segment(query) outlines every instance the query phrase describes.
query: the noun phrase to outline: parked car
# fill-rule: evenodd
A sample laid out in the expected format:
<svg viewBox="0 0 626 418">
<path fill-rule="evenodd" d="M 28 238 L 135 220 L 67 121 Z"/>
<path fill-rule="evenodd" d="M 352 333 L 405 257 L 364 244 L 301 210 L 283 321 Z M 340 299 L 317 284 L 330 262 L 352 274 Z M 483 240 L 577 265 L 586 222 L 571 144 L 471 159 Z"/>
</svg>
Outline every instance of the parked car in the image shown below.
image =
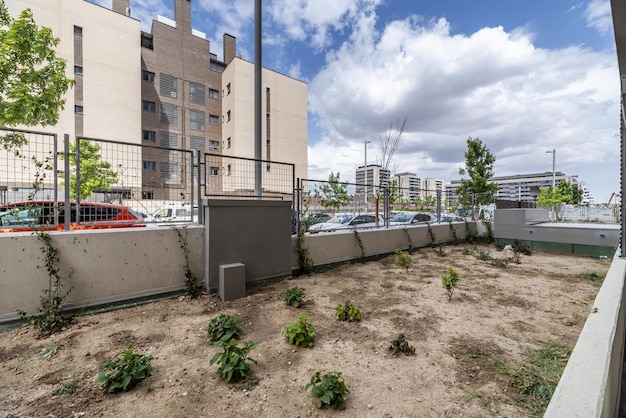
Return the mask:
<svg viewBox="0 0 626 418">
<path fill-rule="evenodd" d="M 182 203 L 180 204 L 173 204 L 161 207 L 151 215 L 159 222 L 192 222 L 198 222 L 198 207 L 187 203 Z"/>
<path fill-rule="evenodd" d="M 157 220 L 157 219 L 146 211 L 142 210 L 133 209 L 134 211 L 135 212 L 140 215 L 144 222 L 149 223 L 158 221 Z"/>
<path fill-rule="evenodd" d="M 376 221 L 376 216 L 373 214 L 359 214 L 355 215 L 349 214 L 339 214 L 327 221 L 315 224 L 308 228 L 310 232 L 330 231 L 346 229 L 367 228 L 375 227 Z M 382 216 L 379 216 L 379 224 L 382 225 L 383 221 Z"/>
<path fill-rule="evenodd" d="M 329 214 L 323 213 L 311 213 L 304 216 L 301 221 L 302 222 L 306 223 L 306 225 L 310 226 L 319 223 L 323 222 L 327 222 L 333 217 Z"/>
<path fill-rule="evenodd" d="M 426 213 L 416 212 L 400 212 L 392 215 L 389 220 L 389 226 L 410 225 L 431 222 L 432 219 L 430 214 Z"/>
<path fill-rule="evenodd" d="M 0 232 L 30 231 L 35 227 L 45 230 L 64 230 L 66 221 L 65 217 L 64 202 L 60 202 L 55 206 L 54 201 L 27 201 L 7 204 L 0 206 Z M 79 204 L 70 201 L 70 229 L 96 229 L 101 228 L 139 226 L 143 219 L 138 213 L 125 206 L 111 204 L 90 202 L 83 202 Z M 58 219 L 58 223 L 55 227 L 55 214 Z"/>
</svg>

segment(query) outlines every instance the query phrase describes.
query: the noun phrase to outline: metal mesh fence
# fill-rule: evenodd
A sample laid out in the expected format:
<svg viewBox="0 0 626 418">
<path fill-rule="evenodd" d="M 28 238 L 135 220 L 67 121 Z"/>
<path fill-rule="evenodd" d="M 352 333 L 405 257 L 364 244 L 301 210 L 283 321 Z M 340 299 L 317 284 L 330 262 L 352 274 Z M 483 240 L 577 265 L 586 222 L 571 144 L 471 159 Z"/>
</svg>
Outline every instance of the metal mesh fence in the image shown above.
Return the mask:
<svg viewBox="0 0 626 418">
<path fill-rule="evenodd" d="M 202 184 L 206 197 L 219 198 L 244 199 L 256 198 L 286 200 L 292 201 L 295 184 L 295 170 L 293 164 L 284 163 L 215 154 L 204 153 L 204 170 L 201 174 Z M 257 190 L 256 175 L 257 168 L 260 168 L 261 175 L 260 190 Z"/>
</svg>

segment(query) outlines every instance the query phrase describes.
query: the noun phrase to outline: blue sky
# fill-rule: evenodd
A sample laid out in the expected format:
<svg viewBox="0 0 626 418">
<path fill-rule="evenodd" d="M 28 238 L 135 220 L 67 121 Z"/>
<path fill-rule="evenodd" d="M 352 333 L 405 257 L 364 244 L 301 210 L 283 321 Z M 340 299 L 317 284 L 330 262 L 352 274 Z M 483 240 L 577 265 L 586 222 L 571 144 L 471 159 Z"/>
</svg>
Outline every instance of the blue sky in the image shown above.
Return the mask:
<svg viewBox="0 0 626 418">
<path fill-rule="evenodd" d="M 619 189 L 619 80 L 609 1 L 535 0 L 482 0 L 473 2 L 453 0 L 263 0 L 263 66 L 309 83 L 309 178 L 326 179 L 330 171 L 340 172 L 343 180 L 353 180 L 355 167 L 364 163 L 364 140 L 369 140 L 368 163 L 380 161 L 380 141 L 391 124 L 407 118 L 404 135 L 391 169 L 448 181 L 460 178 L 458 171 L 463 164 L 467 137 L 479 137 L 495 156 L 495 176 L 552 171 L 552 155 L 545 152 L 556 148 L 556 170 L 575 175 L 589 187 L 597 202 L 604 202 Z M 221 58 L 221 38 L 225 32 L 237 37 L 238 54 L 253 62 L 254 0 L 192 0 L 192 27 L 207 34 L 212 50 Z M 132 16 L 141 20 L 143 29 L 149 31 L 152 19 L 159 15 L 174 18 L 174 0 L 131 0 Z M 108 7 L 111 0 L 93 0 Z"/>
</svg>

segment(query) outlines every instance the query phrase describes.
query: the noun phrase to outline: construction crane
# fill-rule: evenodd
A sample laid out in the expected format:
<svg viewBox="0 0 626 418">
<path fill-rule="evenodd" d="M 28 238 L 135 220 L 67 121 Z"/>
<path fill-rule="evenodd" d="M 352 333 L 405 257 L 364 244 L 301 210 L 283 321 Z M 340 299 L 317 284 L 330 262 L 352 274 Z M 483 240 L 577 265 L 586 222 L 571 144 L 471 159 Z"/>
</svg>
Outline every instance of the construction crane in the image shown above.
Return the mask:
<svg viewBox="0 0 626 418">
<path fill-rule="evenodd" d="M 609 207 L 614 197 L 621 198 L 621 194 L 619 193 L 613 192 L 609 199 L 607 205 L 605 206 Z"/>
</svg>

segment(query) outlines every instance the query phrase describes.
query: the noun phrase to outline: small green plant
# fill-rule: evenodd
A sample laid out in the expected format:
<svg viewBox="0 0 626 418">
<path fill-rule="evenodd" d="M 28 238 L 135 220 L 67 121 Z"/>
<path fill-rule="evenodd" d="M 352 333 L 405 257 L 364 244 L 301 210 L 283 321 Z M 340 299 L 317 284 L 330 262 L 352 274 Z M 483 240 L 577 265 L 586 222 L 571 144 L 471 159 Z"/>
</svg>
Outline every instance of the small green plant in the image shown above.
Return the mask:
<svg viewBox="0 0 626 418">
<path fill-rule="evenodd" d="M 355 229 L 353 232 L 359 246 L 361 252 L 360 257 L 360 261 L 363 262 L 365 261 L 365 254 L 363 244 L 360 236 L 357 230 Z"/>
<path fill-rule="evenodd" d="M 391 345 L 390 343 L 389 349 L 393 355 L 397 355 L 403 353 L 406 355 L 415 355 L 415 348 L 408 343 L 405 338 L 404 334 L 400 334 L 396 339 L 392 340 Z"/>
<path fill-rule="evenodd" d="M 409 254 L 404 252 L 399 249 L 395 251 L 396 256 L 395 259 L 395 263 L 399 266 L 403 268 L 408 272 L 411 265 L 411 258 Z"/>
<path fill-rule="evenodd" d="M 506 242 L 502 241 L 496 241 L 494 245 L 495 245 L 496 249 L 497 249 L 501 251 L 505 248 L 506 244 Z"/>
<path fill-rule="evenodd" d="M 59 396 L 67 394 L 74 394 L 77 388 L 77 384 L 73 382 L 69 381 L 65 381 L 67 382 L 60 382 L 58 386 L 55 388 L 54 395 Z"/>
<path fill-rule="evenodd" d="M 115 358 L 106 360 L 100 365 L 100 371 L 95 383 L 100 384 L 109 392 L 124 391 L 128 391 L 142 380 L 149 376 L 152 369 L 151 362 L 156 357 L 137 354 L 133 352 L 133 347 L 129 346 L 127 349 L 117 354 Z"/>
<path fill-rule="evenodd" d="M 211 366 L 217 362 L 219 366 L 215 373 L 221 377 L 225 382 L 236 382 L 245 379 L 251 379 L 253 376 L 248 361 L 252 362 L 256 364 L 257 362 L 248 356 L 253 347 L 260 343 L 257 341 L 242 341 L 240 342 L 235 339 L 221 339 L 215 343 L 215 347 L 220 347 L 224 350 L 215 354 L 210 361 Z"/>
<path fill-rule="evenodd" d="M 211 319 L 207 328 L 207 335 L 210 341 L 214 341 L 215 342 L 223 339 L 227 340 L 239 338 L 243 322 L 241 319 L 235 318 L 229 315 L 221 314 L 220 315 Z"/>
<path fill-rule="evenodd" d="M 464 249 L 463 247 L 462 254 L 465 255 L 470 255 L 472 252 L 473 251 L 469 248 L 465 247 Z"/>
<path fill-rule="evenodd" d="M 448 268 L 448 273 L 442 276 L 442 287 L 446 289 L 448 298 L 448 300 L 452 300 L 453 291 L 458 281 L 459 276 L 457 272 L 451 267 Z"/>
<path fill-rule="evenodd" d="M 304 299 L 305 295 L 301 289 L 297 287 L 291 287 L 293 288 L 286 289 L 283 293 L 283 299 L 287 305 L 289 305 L 293 307 L 298 308 L 304 304 Z"/>
<path fill-rule="evenodd" d="M 349 300 L 343 305 L 339 304 L 336 309 L 336 315 L 337 319 L 341 321 L 345 321 L 354 322 L 362 320 L 362 315 L 361 311 L 357 308 Z"/>
<path fill-rule="evenodd" d="M 309 318 L 306 314 L 303 314 L 298 317 L 297 321 L 287 326 L 282 332 L 282 334 L 290 344 L 305 347 L 311 347 L 314 345 L 315 331 L 315 327 L 310 323 Z"/>
<path fill-rule="evenodd" d="M 495 267 L 502 268 L 506 268 L 508 264 L 508 259 L 504 258 L 498 258 L 496 257 L 491 259 L 490 264 Z"/>
<path fill-rule="evenodd" d="M 604 279 L 604 276 L 597 274 L 599 273 L 593 272 L 588 272 L 584 273 L 581 273 L 580 276 L 582 279 L 590 281 L 596 283 L 602 283 Z"/>
<path fill-rule="evenodd" d="M 42 358 L 48 360 L 54 356 L 56 354 L 57 350 L 57 346 L 47 346 L 49 347 L 44 347 L 40 350 L 40 354 Z"/>
<path fill-rule="evenodd" d="M 475 258 L 481 261 L 491 261 L 492 259 L 491 254 L 490 256 L 489 252 L 483 251 L 479 251 L 478 254 L 476 254 Z"/>
<path fill-rule="evenodd" d="M 317 371 L 311 378 L 310 382 L 305 386 L 305 390 L 311 389 L 313 399 L 313 403 L 317 408 L 321 408 L 324 406 L 332 406 L 336 409 L 345 409 L 345 400 L 347 399 L 347 395 L 350 393 L 346 385 L 341 372 L 335 372 L 327 373 L 322 376 Z"/>
</svg>

